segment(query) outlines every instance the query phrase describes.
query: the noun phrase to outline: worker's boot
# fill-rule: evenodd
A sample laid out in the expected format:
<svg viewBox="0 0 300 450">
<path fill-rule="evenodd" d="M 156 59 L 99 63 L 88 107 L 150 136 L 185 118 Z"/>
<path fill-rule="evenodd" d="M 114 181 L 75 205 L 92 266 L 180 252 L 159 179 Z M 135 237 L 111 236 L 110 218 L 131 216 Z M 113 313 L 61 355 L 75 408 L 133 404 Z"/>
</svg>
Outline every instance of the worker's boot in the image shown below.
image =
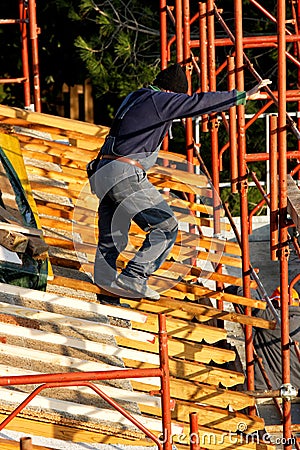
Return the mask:
<svg viewBox="0 0 300 450">
<path fill-rule="evenodd" d="M 120 274 L 116 280 L 116 284 L 120 287 L 128 292 L 128 297 L 135 298 L 143 298 L 153 300 L 160 300 L 160 294 L 154 290 L 149 287 L 146 283 L 144 284 L 139 283 L 135 278 L 127 276 Z"/>
</svg>

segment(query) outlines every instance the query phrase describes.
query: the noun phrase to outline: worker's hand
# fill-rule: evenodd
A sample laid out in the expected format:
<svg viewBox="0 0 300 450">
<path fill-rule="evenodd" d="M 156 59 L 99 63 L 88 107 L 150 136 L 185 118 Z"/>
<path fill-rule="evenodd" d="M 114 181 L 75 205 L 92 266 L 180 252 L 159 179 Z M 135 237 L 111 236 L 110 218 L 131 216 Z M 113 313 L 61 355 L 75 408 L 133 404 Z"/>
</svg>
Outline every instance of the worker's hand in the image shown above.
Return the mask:
<svg viewBox="0 0 300 450">
<path fill-rule="evenodd" d="M 266 86 L 272 83 L 272 81 L 268 79 L 263 79 L 258 84 L 248 91 L 246 93 L 246 100 L 251 100 L 262 99 L 267 98 L 267 94 L 264 94 L 260 92 L 261 89 Z"/>
</svg>

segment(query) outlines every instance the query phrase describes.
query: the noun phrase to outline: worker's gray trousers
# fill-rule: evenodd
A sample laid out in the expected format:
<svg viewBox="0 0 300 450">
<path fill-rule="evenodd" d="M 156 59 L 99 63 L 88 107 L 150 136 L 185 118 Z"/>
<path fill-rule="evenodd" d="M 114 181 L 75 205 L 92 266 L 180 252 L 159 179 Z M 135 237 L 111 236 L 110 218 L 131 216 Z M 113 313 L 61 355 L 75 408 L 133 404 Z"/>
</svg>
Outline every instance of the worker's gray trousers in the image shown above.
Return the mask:
<svg viewBox="0 0 300 450">
<path fill-rule="evenodd" d="M 131 220 L 146 232 L 146 236 L 140 247 L 133 257 L 122 271 L 125 276 L 135 278 L 135 281 L 144 285 L 151 274 L 156 271 L 165 260 L 175 241 L 178 229 L 178 224 L 171 209 L 158 191 L 149 181 L 144 170 L 124 162 L 104 160 L 100 162 L 99 168 L 95 175 L 96 193 L 100 200 L 98 213 L 99 217 L 99 237 L 94 270 L 94 281 L 100 286 L 109 286 L 117 278 L 116 261 L 119 255 L 125 248 L 128 242 L 128 236 Z M 137 245 L 134 240 L 131 245 Z"/>
</svg>

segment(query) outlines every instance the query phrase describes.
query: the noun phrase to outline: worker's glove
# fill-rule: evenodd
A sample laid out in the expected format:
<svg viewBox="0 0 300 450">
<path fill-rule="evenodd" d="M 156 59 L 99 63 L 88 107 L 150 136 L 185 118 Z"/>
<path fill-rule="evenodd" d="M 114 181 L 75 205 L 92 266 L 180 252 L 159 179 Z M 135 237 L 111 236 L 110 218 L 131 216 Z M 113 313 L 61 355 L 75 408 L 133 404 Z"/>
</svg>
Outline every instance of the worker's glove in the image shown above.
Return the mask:
<svg viewBox="0 0 300 450">
<path fill-rule="evenodd" d="M 272 81 L 268 79 L 262 79 L 258 84 L 248 91 L 246 93 L 246 100 L 251 100 L 262 99 L 267 98 L 267 94 L 264 94 L 260 93 L 260 90 L 264 87 L 272 83 Z"/>
</svg>

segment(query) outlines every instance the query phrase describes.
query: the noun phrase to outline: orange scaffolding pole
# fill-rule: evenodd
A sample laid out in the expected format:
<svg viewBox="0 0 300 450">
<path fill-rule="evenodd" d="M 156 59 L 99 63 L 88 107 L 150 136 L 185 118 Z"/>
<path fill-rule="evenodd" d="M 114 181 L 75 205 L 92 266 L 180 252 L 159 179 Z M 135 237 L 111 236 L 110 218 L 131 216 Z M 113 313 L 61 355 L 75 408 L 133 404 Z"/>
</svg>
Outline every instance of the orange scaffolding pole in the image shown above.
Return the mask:
<svg viewBox="0 0 300 450">
<path fill-rule="evenodd" d="M 22 69 L 22 76 L 9 78 L 4 78 L 0 79 L 0 84 L 7 84 L 20 83 L 23 85 L 24 95 L 24 108 L 41 112 L 40 83 L 38 48 L 38 36 L 39 30 L 36 21 L 36 4 L 35 0 L 19 0 L 18 3 L 19 13 L 19 17 L 15 19 L 0 19 L 0 25 L 18 25 L 20 29 L 20 33 Z M 31 47 L 31 58 L 29 55 L 29 47 Z M 31 89 L 33 89 L 33 96 L 31 93 Z M 31 72 L 32 74 L 32 84 L 31 81 Z"/>
</svg>

